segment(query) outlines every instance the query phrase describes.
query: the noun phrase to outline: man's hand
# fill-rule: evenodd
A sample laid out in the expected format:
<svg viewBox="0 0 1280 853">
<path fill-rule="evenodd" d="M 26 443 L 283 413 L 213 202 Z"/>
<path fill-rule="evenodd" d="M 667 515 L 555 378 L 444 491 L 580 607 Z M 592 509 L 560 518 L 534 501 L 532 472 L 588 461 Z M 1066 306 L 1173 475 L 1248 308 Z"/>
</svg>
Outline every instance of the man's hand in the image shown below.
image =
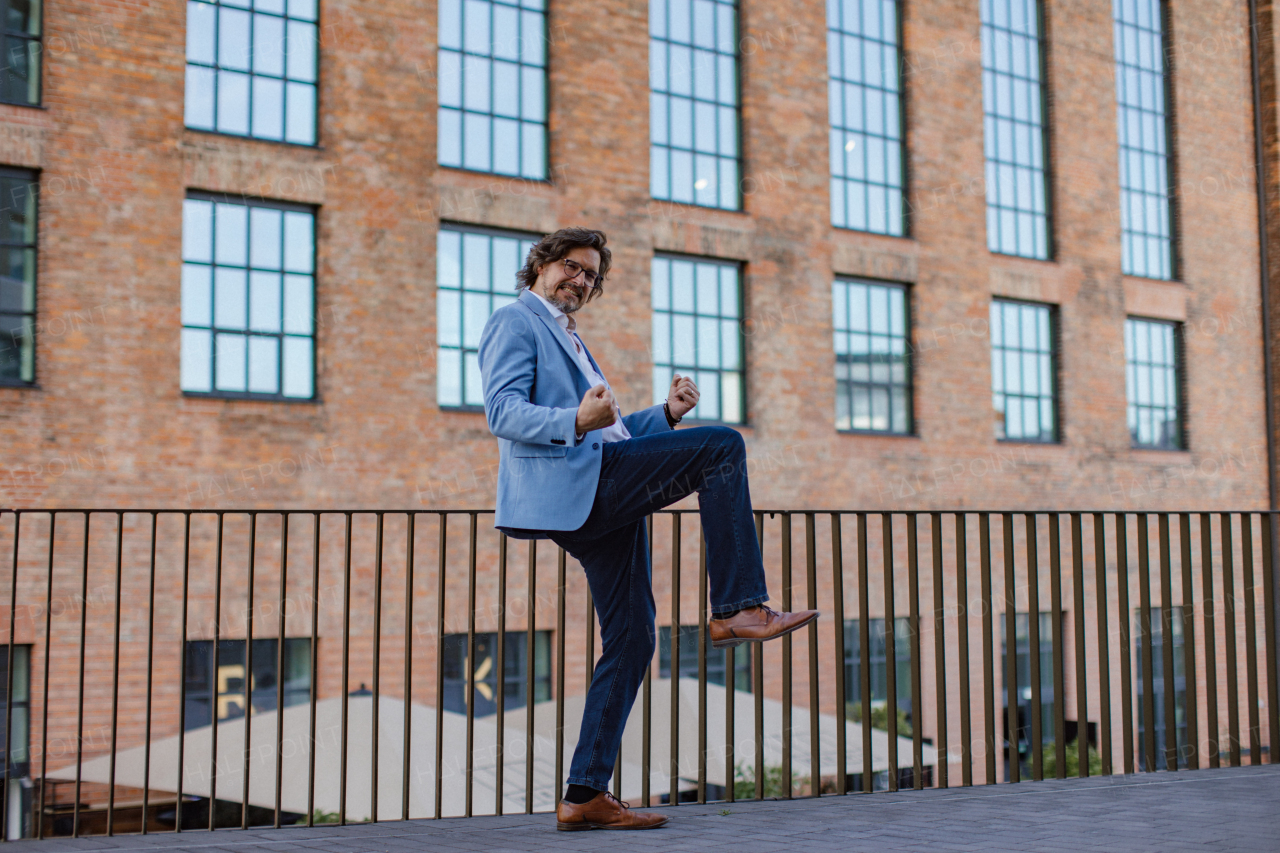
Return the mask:
<svg viewBox="0 0 1280 853">
<path fill-rule="evenodd" d="M 610 389 L 605 384 L 599 384 L 588 391 L 579 406 L 575 422 L 575 430 L 579 435 L 614 424 L 619 416 L 618 406 Z"/>
<path fill-rule="evenodd" d="M 692 379 L 675 374 L 669 392 L 667 400 L 669 410 L 674 418 L 681 418 L 696 406 L 700 395 L 696 385 Z"/>
</svg>

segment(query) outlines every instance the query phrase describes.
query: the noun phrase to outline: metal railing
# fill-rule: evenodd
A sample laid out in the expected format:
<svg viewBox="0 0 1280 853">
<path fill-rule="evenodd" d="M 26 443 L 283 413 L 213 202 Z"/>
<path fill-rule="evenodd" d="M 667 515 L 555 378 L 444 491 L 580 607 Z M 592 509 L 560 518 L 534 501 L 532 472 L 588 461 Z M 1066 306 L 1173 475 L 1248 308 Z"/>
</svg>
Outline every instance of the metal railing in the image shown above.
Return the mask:
<svg viewBox="0 0 1280 853">
<path fill-rule="evenodd" d="M 490 529 L 491 511 L 33 510 L 0 511 L 0 547 L 9 549 L 4 787 L 0 818 L 4 838 L 411 818 L 547 810 L 557 802 L 595 660 L 597 634 L 586 580 L 568 570 L 566 553 L 548 542 L 517 543 Z M 1276 644 L 1275 512 L 924 512 L 758 511 L 755 516 L 771 590 L 783 609 L 820 608 L 822 619 L 780 642 L 709 653 L 706 554 L 694 511 L 673 509 L 649 519 L 661 648 L 646 675 L 615 769 L 613 791 L 648 805 L 974 784 L 1261 763 L 1280 739 Z"/>
</svg>

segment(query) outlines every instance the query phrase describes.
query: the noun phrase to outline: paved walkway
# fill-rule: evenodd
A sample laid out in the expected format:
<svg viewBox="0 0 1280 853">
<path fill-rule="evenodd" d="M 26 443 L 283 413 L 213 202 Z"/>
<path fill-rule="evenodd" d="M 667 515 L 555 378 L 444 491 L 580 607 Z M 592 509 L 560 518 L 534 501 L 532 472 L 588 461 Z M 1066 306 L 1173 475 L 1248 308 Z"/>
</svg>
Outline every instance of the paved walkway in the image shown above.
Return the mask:
<svg viewBox="0 0 1280 853">
<path fill-rule="evenodd" d="M 1161 851 L 1280 851 L 1280 766 L 1268 766 L 1075 780 L 803 800 L 676 807 L 666 828 L 644 832 L 556 832 L 552 815 L 493 817 L 369 825 L 216 832 L 17 842 L 5 846 L 12 851 L 158 850 L 241 853 L 280 853 L 303 850 L 348 853 L 583 851 L 732 851 L 736 853 L 890 851 Z"/>
</svg>

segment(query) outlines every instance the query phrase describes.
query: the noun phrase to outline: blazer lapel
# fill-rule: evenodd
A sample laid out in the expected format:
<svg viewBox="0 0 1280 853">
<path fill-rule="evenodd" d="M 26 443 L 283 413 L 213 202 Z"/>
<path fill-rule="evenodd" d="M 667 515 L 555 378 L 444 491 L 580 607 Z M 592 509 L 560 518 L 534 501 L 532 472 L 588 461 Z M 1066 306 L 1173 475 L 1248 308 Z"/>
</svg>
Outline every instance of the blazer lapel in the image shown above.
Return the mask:
<svg viewBox="0 0 1280 853">
<path fill-rule="evenodd" d="M 540 318 L 568 356 L 575 376 L 582 379 L 584 385 L 586 380 L 582 375 L 577 358 L 577 354 L 568 334 L 550 315 L 537 297 L 526 288 L 520 293 L 518 298 L 527 308 Z"/>
</svg>

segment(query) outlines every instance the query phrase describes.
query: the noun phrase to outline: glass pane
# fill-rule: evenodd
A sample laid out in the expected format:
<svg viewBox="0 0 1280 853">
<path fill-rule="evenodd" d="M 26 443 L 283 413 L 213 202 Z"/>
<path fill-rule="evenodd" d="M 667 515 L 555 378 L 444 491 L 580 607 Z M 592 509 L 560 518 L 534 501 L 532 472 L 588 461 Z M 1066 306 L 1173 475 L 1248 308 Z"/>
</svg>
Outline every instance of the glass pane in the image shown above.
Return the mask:
<svg viewBox="0 0 1280 853">
<path fill-rule="evenodd" d="M 181 334 L 180 377 L 180 386 L 182 390 L 204 392 L 212 390 L 212 360 L 211 356 L 212 336 L 208 330 L 182 329 Z"/>
<path fill-rule="evenodd" d="M 457 406 L 462 405 L 461 363 L 461 351 L 452 349 L 439 349 L 437 353 L 437 401 L 440 406 Z"/>
<path fill-rule="evenodd" d="M 249 341 L 249 367 L 248 390 L 252 392 L 278 394 L 279 376 L 279 339 L 275 337 L 259 336 L 250 336 Z"/>
<path fill-rule="evenodd" d="M 247 343 L 245 335 L 217 334 L 216 339 L 216 389 L 228 391 L 246 391 L 246 372 Z"/>
<path fill-rule="evenodd" d="M 182 271 L 181 322 L 185 325 L 208 326 L 212 324 L 212 267 L 184 263 Z"/>
<path fill-rule="evenodd" d="M 215 63 L 215 35 L 217 15 L 216 7 L 212 4 L 200 2 L 188 2 L 186 26 L 187 39 L 186 46 L 186 57 L 189 62 L 196 62 L 211 65 Z"/>
<path fill-rule="evenodd" d="M 252 62 L 254 73 L 277 76 L 284 75 L 285 43 L 285 28 L 283 19 L 274 15 L 255 14 L 253 18 L 253 41 Z"/>
<path fill-rule="evenodd" d="M 249 328 L 256 331 L 273 332 L 280 332 L 282 323 L 281 310 L 282 285 L 280 273 L 253 271 L 249 277 Z"/>
<path fill-rule="evenodd" d="M 284 132 L 284 112 L 283 107 L 284 85 L 281 80 L 262 77 L 253 77 L 252 132 L 254 136 L 267 139 L 282 139 Z"/>
<path fill-rule="evenodd" d="M 286 141 L 299 144 L 314 144 L 316 139 L 315 94 L 315 88 L 312 84 L 289 82 L 286 87 L 286 108 L 285 135 Z"/>
<path fill-rule="evenodd" d="M 289 21 L 287 46 L 288 54 L 287 74 L 290 79 L 306 82 L 316 82 L 317 30 L 315 25 L 296 21 Z"/>
<path fill-rule="evenodd" d="M 250 267 L 277 270 L 281 268 L 282 248 L 282 211 L 270 208 L 252 207 L 249 212 Z"/>
<path fill-rule="evenodd" d="M 214 125 L 214 110 L 216 73 L 213 69 L 194 66 L 188 66 L 186 70 L 184 113 L 184 122 L 186 126 L 199 129 L 212 129 Z"/>
<path fill-rule="evenodd" d="M 310 276 L 298 275 L 284 275 L 284 314 L 283 329 L 286 333 L 301 334 L 311 334 L 313 330 L 313 281 Z"/>
<path fill-rule="evenodd" d="M 213 261 L 212 250 L 213 224 L 213 202 L 194 199 L 185 199 L 183 205 L 183 238 L 182 259 L 192 261 L 209 262 Z"/>
<path fill-rule="evenodd" d="M 314 238 L 313 234 L 314 218 L 310 213 L 287 211 L 284 215 L 284 267 L 286 271 L 309 273 L 313 272 L 314 260 Z"/>
<path fill-rule="evenodd" d="M 217 130 L 228 133 L 245 135 L 249 133 L 249 75 L 226 71 L 219 71 L 217 75 Z"/>
<path fill-rule="evenodd" d="M 245 329 L 247 317 L 246 270 L 218 267 L 215 271 L 215 296 L 214 307 L 215 325 L 220 328 Z"/>
<path fill-rule="evenodd" d="M 311 338 L 286 336 L 283 340 L 283 384 L 282 393 L 286 396 L 308 398 L 314 397 L 313 380 L 313 343 Z"/>
</svg>

